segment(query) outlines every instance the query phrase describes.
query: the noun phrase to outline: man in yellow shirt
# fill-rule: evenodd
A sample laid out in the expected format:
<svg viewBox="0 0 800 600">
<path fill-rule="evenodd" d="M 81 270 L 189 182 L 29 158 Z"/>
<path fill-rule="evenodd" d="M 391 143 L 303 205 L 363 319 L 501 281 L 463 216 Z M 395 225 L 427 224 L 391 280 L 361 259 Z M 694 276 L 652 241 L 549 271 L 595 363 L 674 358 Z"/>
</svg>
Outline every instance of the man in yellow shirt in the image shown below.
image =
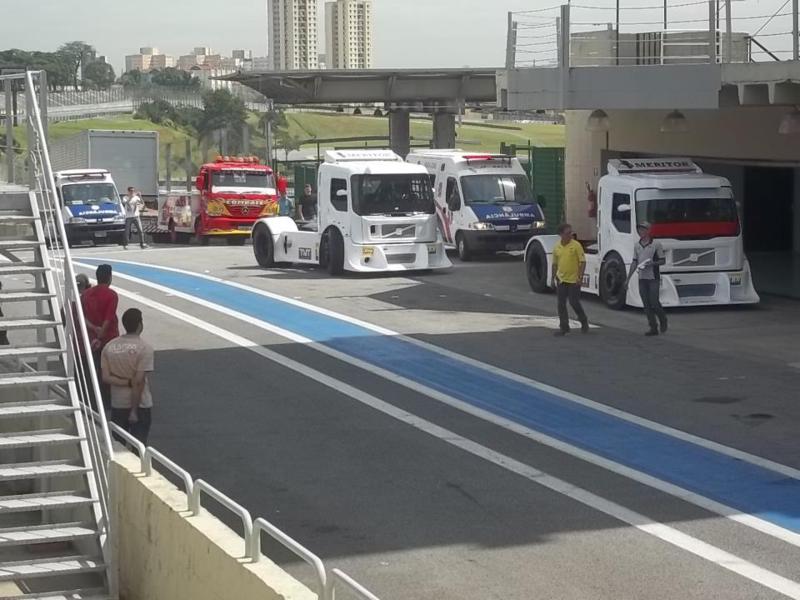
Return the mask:
<svg viewBox="0 0 800 600">
<path fill-rule="evenodd" d="M 553 252 L 552 285 L 557 291 L 558 305 L 558 313 L 561 327 L 555 336 L 564 336 L 570 332 L 570 325 L 567 304 L 567 299 L 581 324 L 581 331 L 587 334 L 589 330 L 589 323 L 580 301 L 581 287 L 586 265 L 584 250 L 581 244 L 574 239 L 572 227 L 568 224 L 561 224 L 558 229 L 558 233 L 561 239 L 556 245 Z"/>
</svg>

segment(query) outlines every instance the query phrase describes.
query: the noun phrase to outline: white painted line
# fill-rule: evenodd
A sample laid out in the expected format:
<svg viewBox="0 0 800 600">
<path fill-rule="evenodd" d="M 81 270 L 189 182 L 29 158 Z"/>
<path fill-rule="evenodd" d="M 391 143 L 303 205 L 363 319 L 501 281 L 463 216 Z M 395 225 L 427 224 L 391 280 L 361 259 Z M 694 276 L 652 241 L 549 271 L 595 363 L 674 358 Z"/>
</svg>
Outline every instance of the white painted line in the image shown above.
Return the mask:
<svg viewBox="0 0 800 600">
<path fill-rule="evenodd" d="M 477 457 L 636 528 L 640 531 L 697 556 L 727 570 L 795 600 L 800 600 L 800 584 L 666 525 L 655 522 L 645 516 L 493 450 L 401 409 L 365 392 L 303 364 L 269 350 L 248 339 L 138 294 L 117 288 L 119 294 L 251 351 L 273 362 L 296 372 L 378 411 L 426 433 Z"/>
<path fill-rule="evenodd" d="M 362 327 L 382 335 L 397 337 L 407 342 L 492 373 L 502 375 L 517 382 L 635 424 L 697 445 L 764 468 L 769 469 L 795 479 L 800 479 L 800 470 L 661 424 L 534 380 L 494 365 L 488 364 L 457 353 L 364 321 L 301 301 L 235 282 L 209 275 L 171 267 L 160 266 L 130 261 L 117 261 L 127 264 L 158 269 L 201 278 L 260 295 Z M 149 285 L 144 280 L 136 280 L 143 285 Z M 87 268 L 95 268 L 87 265 L 82 265 Z"/>
<path fill-rule="evenodd" d="M 132 276 L 116 272 L 115 277 L 125 279 L 142 286 L 154 289 L 173 297 L 177 297 L 247 323 L 296 343 L 307 345 L 320 352 L 369 372 L 466 413 L 530 439 L 653 488 L 797 547 L 800 547 L 800 534 L 750 514 L 744 514 L 734 508 L 637 470 L 607 459 L 485 410 L 407 378 L 325 346 L 303 336 L 223 306 Z M 486 368 L 486 364 L 475 361 L 477 367 Z M 453 353 L 453 359 L 462 360 L 461 356 Z"/>
</svg>

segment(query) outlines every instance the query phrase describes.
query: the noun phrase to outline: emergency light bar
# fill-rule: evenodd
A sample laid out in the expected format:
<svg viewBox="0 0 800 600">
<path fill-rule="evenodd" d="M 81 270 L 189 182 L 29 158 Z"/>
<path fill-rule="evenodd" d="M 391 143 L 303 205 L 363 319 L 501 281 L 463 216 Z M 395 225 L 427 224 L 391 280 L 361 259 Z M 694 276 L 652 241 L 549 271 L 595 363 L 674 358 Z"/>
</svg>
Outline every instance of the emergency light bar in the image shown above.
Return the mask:
<svg viewBox="0 0 800 600">
<path fill-rule="evenodd" d="M 699 174 L 703 172 L 691 159 L 685 158 L 635 158 L 631 159 L 613 159 L 608 161 L 608 170 L 610 175 L 641 174 L 647 173 L 662 174 L 679 174 L 694 173 Z"/>
<path fill-rule="evenodd" d="M 92 179 L 104 179 L 108 174 L 108 172 L 104 170 L 100 171 L 95 171 L 79 173 L 65 174 L 61 176 L 66 179 L 71 181 L 75 180 Z"/>
<path fill-rule="evenodd" d="M 218 156 L 215 161 L 217 163 L 230 163 L 253 164 L 259 164 L 260 160 L 257 156 Z"/>
<path fill-rule="evenodd" d="M 402 158 L 390 150 L 339 150 L 335 151 L 326 151 L 325 156 L 325 162 L 334 164 L 345 162 L 368 162 L 372 161 L 393 162 L 403 162 Z"/>
<path fill-rule="evenodd" d="M 488 161 L 497 161 L 510 164 L 512 159 L 512 157 L 508 155 L 496 154 L 476 154 L 472 155 L 464 155 L 464 159 L 468 164 L 471 162 Z"/>
</svg>

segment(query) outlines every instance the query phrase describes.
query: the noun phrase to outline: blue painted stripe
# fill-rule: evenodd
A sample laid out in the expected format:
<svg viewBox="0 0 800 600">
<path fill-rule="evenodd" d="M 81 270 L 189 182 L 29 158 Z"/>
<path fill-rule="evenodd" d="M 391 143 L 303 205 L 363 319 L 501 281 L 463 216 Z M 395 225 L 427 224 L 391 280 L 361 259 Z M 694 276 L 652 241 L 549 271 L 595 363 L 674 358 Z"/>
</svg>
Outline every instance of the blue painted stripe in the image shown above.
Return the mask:
<svg viewBox="0 0 800 600">
<path fill-rule="evenodd" d="M 395 337 L 381 335 L 369 329 L 276 299 L 207 279 L 152 267 L 106 261 L 114 264 L 116 270 L 226 307 L 290 331 L 364 361 L 577 447 L 727 505 L 746 514 L 753 515 L 800 534 L 800 480 L 728 456 L 607 414 L 524 384 L 487 369 L 479 368 Z M 81 262 L 101 262 L 82 258 Z"/>
</svg>

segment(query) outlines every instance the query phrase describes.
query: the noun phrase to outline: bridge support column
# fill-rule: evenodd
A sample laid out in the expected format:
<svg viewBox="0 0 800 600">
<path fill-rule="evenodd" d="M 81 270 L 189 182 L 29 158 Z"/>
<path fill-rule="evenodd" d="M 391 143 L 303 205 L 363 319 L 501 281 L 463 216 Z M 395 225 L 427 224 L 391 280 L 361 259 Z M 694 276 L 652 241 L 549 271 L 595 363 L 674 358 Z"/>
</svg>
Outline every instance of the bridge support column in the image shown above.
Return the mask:
<svg viewBox="0 0 800 600">
<path fill-rule="evenodd" d="M 432 147 L 438 149 L 452 149 L 456 147 L 456 139 L 455 114 L 446 112 L 438 112 L 433 114 L 433 130 Z"/>
<path fill-rule="evenodd" d="M 410 114 L 408 110 L 396 109 L 389 112 L 390 148 L 397 154 L 404 158 L 410 153 Z"/>
</svg>

